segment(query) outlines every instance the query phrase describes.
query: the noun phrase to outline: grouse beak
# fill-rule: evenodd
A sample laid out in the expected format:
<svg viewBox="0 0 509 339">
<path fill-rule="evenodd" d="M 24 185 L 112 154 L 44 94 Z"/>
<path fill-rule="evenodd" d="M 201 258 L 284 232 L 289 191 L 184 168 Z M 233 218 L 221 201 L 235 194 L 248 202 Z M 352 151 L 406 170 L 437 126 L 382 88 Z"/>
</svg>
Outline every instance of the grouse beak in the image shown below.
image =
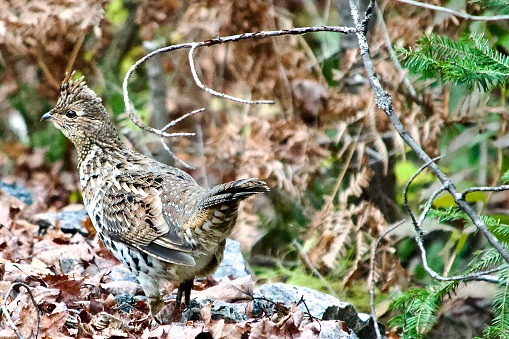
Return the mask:
<svg viewBox="0 0 509 339">
<path fill-rule="evenodd" d="M 51 111 L 50 111 L 46 113 L 40 118 L 41 123 L 43 121 L 44 121 L 52 119 L 53 117 L 51 113 L 53 112 Z"/>
</svg>

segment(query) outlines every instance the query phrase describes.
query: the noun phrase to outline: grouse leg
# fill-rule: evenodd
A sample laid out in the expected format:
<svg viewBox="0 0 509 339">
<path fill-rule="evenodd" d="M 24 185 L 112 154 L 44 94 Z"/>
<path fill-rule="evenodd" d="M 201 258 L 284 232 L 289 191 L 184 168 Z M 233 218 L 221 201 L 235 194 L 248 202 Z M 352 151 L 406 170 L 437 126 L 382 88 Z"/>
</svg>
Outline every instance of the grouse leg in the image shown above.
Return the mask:
<svg viewBox="0 0 509 339">
<path fill-rule="evenodd" d="M 190 302 L 190 297 L 192 288 L 193 288 L 194 279 L 195 278 L 186 280 L 180 284 L 177 293 L 176 298 L 177 308 L 180 308 L 181 303 L 182 299 L 182 294 L 184 294 L 184 299 L 186 307 L 187 306 L 189 306 Z"/>
</svg>

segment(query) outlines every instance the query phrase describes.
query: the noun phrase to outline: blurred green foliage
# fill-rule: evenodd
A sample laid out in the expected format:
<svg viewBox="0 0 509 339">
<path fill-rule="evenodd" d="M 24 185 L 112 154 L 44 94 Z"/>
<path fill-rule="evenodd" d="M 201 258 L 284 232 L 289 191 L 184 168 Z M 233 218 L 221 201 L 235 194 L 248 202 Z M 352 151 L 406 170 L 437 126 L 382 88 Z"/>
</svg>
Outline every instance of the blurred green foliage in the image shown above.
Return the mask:
<svg viewBox="0 0 509 339">
<path fill-rule="evenodd" d="M 47 149 L 46 158 L 48 162 L 52 163 L 58 160 L 62 160 L 65 153 L 66 141 L 65 136 L 50 123 L 46 123 L 44 129 L 32 133 L 30 137 L 31 146 L 38 148 L 43 148 Z"/>
<path fill-rule="evenodd" d="M 115 25 L 119 25 L 124 23 L 128 16 L 128 11 L 124 8 L 122 0 L 111 0 L 106 7 L 106 11 L 105 15 L 107 20 L 113 24 Z"/>
</svg>

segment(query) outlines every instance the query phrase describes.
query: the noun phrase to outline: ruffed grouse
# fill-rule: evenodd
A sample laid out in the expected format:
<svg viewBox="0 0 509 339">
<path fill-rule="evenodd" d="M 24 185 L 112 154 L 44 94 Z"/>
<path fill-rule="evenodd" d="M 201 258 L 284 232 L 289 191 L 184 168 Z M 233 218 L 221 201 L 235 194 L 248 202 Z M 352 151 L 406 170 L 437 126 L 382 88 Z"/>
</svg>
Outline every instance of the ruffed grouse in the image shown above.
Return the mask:
<svg viewBox="0 0 509 339">
<path fill-rule="evenodd" d="M 270 190 L 264 182 L 254 178 L 238 180 L 206 189 L 202 188 L 186 172 L 161 163 L 129 149 L 122 142 L 99 97 L 89 88 L 82 79 L 63 81 L 60 90 L 60 96 L 55 108 L 42 116 L 41 120 L 50 120 L 73 142 L 78 154 L 78 166 L 83 199 L 88 213 L 103 243 L 114 255 L 136 275 L 148 299 L 151 314 L 154 319 L 164 304 L 158 285 L 163 279 L 178 285 L 177 302 L 179 306 L 183 293 L 188 306 L 194 277 L 208 275 L 216 269 L 222 260 L 226 241 L 236 221 L 239 202 L 252 195 Z"/>
</svg>

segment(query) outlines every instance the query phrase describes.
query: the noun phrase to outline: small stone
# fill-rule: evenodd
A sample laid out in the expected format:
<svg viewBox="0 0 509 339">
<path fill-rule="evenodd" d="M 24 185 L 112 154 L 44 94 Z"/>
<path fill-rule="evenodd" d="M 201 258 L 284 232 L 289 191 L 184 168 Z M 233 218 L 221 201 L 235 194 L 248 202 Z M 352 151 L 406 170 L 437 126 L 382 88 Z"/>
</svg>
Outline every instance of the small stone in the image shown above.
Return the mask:
<svg viewBox="0 0 509 339">
<path fill-rule="evenodd" d="M 59 260 L 60 269 L 61 269 L 63 274 L 67 274 L 72 271 L 78 268 L 79 268 L 80 273 L 81 272 L 85 271 L 80 263 L 82 261 L 76 258 L 60 258 Z"/>
<path fill-rule="evenodd" d="M 115 295 L 115 299 L 119 309 L 125 313 L 130 313 L 131 310 L 134 305 L 136 305 L 137 299 L 131 295 L 127 294 L 120 294 L 116 296 Z"/>
<path fill-rule="evenodd" d="M 361 321 L 358 316 L 357 312 L 351 304 L 345 303 L 341 305 L 331 305 L 327 307 L 323 315 L 322 320 L 340 320 L 346 322 L 350 329 L 351 328 L 356 327 L 358 322 Z"/>
</svg>

